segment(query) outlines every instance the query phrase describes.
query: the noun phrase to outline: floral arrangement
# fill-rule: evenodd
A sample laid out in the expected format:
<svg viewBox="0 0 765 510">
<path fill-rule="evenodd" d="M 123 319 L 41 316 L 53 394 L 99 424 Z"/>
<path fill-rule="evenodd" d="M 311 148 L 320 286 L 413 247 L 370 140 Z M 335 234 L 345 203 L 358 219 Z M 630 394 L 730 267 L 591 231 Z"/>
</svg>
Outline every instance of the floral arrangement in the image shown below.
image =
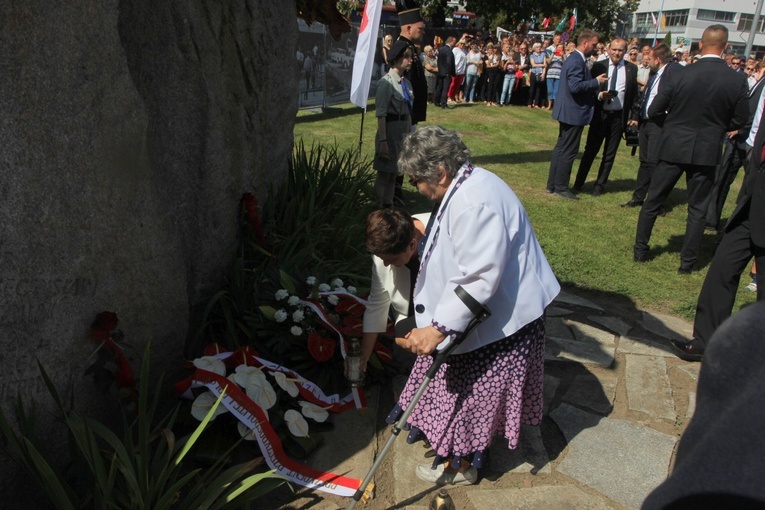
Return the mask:
<svg viewBox="0 0 765 510">
<path fill-rule="evenodd" d="M 134 407 L 137 396 L 136 380 L 124 349 L 120 344 L 124 342 L 124 334 L 117 328 L 119 321 L 117 314 L 108 310 L 98 313 L 87 334 L 91 342 L 97 344 L 97 348 L 91 357 L 95 360 L 85 369 L 85 375 L 91 375 L 95 384 L 107 392 L 114 383 L 120 399 L 126 407 Z"/>
<path fill-rule="evenodd" d="M 328 392 L 340 391 L 346 384 L 343 378 L 345 354 L 353 341 L 360 341 L 363 333 L 363 318 L 366 302 L 357 295 L 357 289 L 350 285 L 346 287 L 340 278 L 331 279 L 331 284 L 318 282 L 316 277 L 308 276 L 305 281 L 305 289 L 300 297 L 294 280 L 282 274 L 283 287 L 273 292 L 271 304 L 258 306 L 264 320 L 259 335 L 267 348 L 283 363 L 300 372 Z M 384 373 L 392 359 L 390 350 L 378 341 L 369 364 L 373 380 Z M 389 334 L 393 337 L 393 324 L 388 324 Z"/>
<path fill-rule="evenodd" d="M 361 481 L 332 474 L 316 472 L 296 462 L 291 458 L 303 459 L 320 444 L 323 438 L 321 431 L 331 430 L 333 426 L 328 420 L 330 412 L 337 413 L 364 406 L 363 394 L 356 390 L 344 398 L 333 395 L 327 396 L 317 386 L 294 371 L 264 359 L 253 349 L 245 347 L 230 353 L 215 343 L 206 347 L 203 356 L 194 360 L 189 367 L 194 369 L 193 375 L 176 385 L 177 392 L 192 401 L 190 414 L 201 422 L 212 412 L 211 420 L 227 420 L 229 428 L 247 441 L 256 441 L 261 453 L 269 466 L 279 474 L 297 483 L 342 495 L 351 495 Z"/>
</svg>

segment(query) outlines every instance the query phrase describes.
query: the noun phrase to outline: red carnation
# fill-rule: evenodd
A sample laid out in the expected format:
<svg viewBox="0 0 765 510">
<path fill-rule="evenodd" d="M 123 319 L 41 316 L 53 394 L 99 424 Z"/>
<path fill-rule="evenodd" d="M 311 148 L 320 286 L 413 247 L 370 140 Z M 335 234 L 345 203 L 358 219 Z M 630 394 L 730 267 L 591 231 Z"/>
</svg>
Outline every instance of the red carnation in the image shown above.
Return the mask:
<svg viewBox="0 0 765 510">
<path fill-rule="evenodd" d="M 247 218 L 253 233 L 259 245 L 265 246 L 265 242 L 262 223 L 257 210 L 258 204 L 257 199 L 250 193 L 244 193 L 242 196 L 242 204 L 246 213 Z"/>
<path fill-rule="evenodd" d="M 326 362 L 333 356 L 335 349 L 336 342 L 335 339 L 321 336 L 317 332 L 313 332 L 308 335 L 307 343 L 308 351 L 314 359 L 320 362 Z"/>
<path fill-rule="evenodd" d="M 96 316 L 95 322 L 99 325 L 104 329 L 108 331 L 113 331 L 117 326 L 119 322 L 118 318 L 115 312 L 103 311 Z"/>
</svg>

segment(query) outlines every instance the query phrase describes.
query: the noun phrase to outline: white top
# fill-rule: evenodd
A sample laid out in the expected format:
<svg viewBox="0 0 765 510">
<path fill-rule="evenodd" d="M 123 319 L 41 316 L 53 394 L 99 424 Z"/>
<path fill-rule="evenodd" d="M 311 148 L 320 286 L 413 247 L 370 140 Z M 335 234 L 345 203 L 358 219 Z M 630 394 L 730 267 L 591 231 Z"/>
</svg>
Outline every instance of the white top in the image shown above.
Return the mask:
<svg viewBox="0 0 765 510">
<path fill-rule="evenodd" d="M 453 290 L 460 285 L 477 301 L 486 305 L 492 313 L 454 352 L 461 353 L 468 352 L 509 336 L 543 315 L 545 309 L 560 291 L 560 287 L 535 236 L 528 217 L 518 198 L 504 181 L 489 171 L 475 167 L 472 174 L 456 189 L 457 183 L 467 167 L 463 165 L 449 187 L 425 243 L 423 259 L 414 294 L 416 320 L 418 327 L 428 326 L 435 322 L 454 331 L 464 331 L 473 315 Z M 449 336 L 437 348 L 442 349 L 452 340 Z M 434 232 L 440 232 L 434 244 Z"/>
<path fill-rule="evenodd" d="M 466 71 L 467 61 L 465 52 L 460 48 L 455 46 L 452 50 L 454 55 L 455 61 L 455 71 L 456 75 L 464 75 Z"/>
<path fill-rule="evenodd" d="M 408 317 L 411 290 L 410 273 L 408 267 L 385 266 L 384 262 L 378 256 L 372 256 L 373 261 L 372 268 L 370 293 L 367 302 L 363 319 L 363 333 L 380 333 L 386 331 L 387 322 L 392 306 L 395 323 Z M 430 217 L 430 213 L 416 214 L 412 216 L 427 226 Z"/>
</svg>

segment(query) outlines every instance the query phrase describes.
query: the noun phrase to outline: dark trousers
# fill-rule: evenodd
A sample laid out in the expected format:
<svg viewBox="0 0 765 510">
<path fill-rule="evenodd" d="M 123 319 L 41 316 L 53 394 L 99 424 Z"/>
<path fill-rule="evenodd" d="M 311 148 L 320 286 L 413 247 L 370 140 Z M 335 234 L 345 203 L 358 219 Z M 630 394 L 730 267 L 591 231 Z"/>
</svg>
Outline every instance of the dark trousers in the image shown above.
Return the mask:
<svg viewBox="0 0 765 510">
<path fill-rule="evenodd" d="M 546 189 L 558 192 L 568 191 L 570 178 L 574 160 L 578 152 L 580 144 L 583 126 L 576 126 L 560 122 L 559 125 L 559 135 L 555 146 L 552 152 L 552 156 Z"/>
<path fill-rule="evenodd" d="M 528 100 L 528 105 L 538 106 L 541 107 L 546 99 L 546 85 L 545 80 L 541 78 L 541 73 L 538 75 L 532 73 L 530 81 L 529 95 Z"/>
<path fill-rule="evenodd" d="M 451 82 L 451 76 L 446 76 L 438 75 L 436 78 L 435 92 L 434 97 L 434 101 L 437 106 L 447 106 L 447 94 L 449 86 Z"/>
<path fill-rule="evenodd" d="M 739 147 L 739 144 L 728 140 L 725 144 L 722 158 L 720 164 L 716 167 L 715 179 L 707 212 L 706 219 L 706 226 L 712 228 L 719 229 L 722 210 L 731 186 L 737 175 L 739 169 L 745 164 L 748 151 Z"/>
<path fill-rule="evenodd" d="M 641 210 L 637 226 L 635 244 L 633 249 L 635 257 L 644 258 L 649 249 L 648 242 L 651 236 L 652 230 L 661 207 L 681 176 L 685 173 L 688 196 L 688 214 L 685 234 L 681 250 L 681 269 L 691 269 L 697 258 L 704 229 L 705 218 L 714 177 L 715 167 L 672 163 L 660 160 L 654 171 L 649 188 L 648 196 Z"/>
<path fill-rule="evenodd" d="M 706 345 L 714 332 L 731 314 L 739 284 L 741 275 L 749 261 L 754 257 L 758 268 L 765 268 L 765 248 L 754 245 L 751 240 L 750 229 L 750 219 L 746 218 L 733 226 L 729 226 L 716 250 L 703 284 L 697 303 L 694 325 L 694 338 L 700 340 Z M 765 285 L 758 284 L 757 301 L 765 300 Z"/>
<path fill-rule="evenodd" d="M 603 111 L 596 112 L 590 125 L 584 151 L 574 184 L 575 188 L 580 188 L 586 181 L 587 176 L 604 140 L 605 145 L 596 183 L 594 187 L 602 192 L 610 174 L 624 129 L 622 111 L 613 112 Z"/>
<path fill-rule="evenodd" d="M 640 164 L 637 175 L 634 189 L 632 199 L 636 201 L 644 201 L 646 197 L 654 170 L 658 161 L 658 144 L 661 138 L 661 126 L 654 122 L 649 120 L 644 120 L 641 124 L 639 134 L 639 156 Z"/>
</svg>

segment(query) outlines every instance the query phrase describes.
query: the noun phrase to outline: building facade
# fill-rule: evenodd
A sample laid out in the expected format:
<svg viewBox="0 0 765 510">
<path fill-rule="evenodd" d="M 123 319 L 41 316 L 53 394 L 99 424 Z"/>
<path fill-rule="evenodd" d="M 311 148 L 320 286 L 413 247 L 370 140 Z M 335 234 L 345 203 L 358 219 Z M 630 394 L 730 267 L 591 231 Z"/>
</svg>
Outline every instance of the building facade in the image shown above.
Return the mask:
<svg viewBox="0 0 765 510">
<path fill-rule="evenodd" d="M 672 48 L 679 46 L 683 41 L 686 48 L 697 50 L 704 29 L 712 24 L 722 24 L 728 28 L 730 45 L 737 55 L 744 53 L 754 17 L 757 0 L 664 0 L 661 18 L 659 12 L 662 6 L 662 0 L 641 0 L 638 10 L 633 15 L 631 36 L 640 38 L 643 42 L 652 43 L 655 35 L 660 42 L 671 31 Z M 765 18 L 761 13 L 752 51 L 759 58 L 765 57 Z"/>
</svg>

